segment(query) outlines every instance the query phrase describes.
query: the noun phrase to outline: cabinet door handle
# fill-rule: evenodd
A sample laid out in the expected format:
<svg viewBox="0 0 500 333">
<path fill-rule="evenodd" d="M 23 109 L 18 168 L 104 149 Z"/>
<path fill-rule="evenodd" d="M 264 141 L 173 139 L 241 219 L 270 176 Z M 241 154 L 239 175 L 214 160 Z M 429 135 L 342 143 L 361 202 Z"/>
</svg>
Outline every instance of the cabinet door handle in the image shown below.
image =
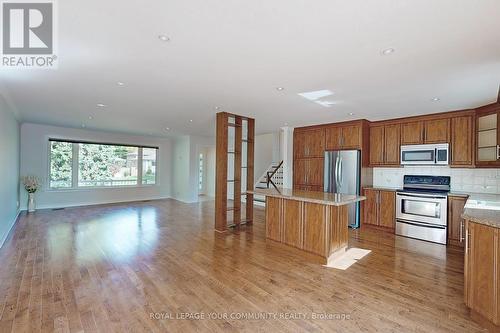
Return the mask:
<svg viewBox="0 0 500 333">
<path fill-rule="evenodd" d="M 465 221 L 461 220 L 460 229 L 460 242 L 463 242 L 464 240 L 464 222 Z"/>
<path fill-rule="evenodd" d="M 497 145 L 497 160 L 500 159 L 500 145 Z"/>
</svg>

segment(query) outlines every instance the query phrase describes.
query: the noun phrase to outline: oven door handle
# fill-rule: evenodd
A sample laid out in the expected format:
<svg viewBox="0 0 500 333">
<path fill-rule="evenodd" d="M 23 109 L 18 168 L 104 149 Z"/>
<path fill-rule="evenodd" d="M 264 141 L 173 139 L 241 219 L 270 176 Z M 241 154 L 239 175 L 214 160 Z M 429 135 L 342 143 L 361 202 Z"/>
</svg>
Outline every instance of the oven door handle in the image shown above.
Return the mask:
<svg viewBox="0 0 500 333">
<path fill-rule="evenodd" d="M 401 197 L 422 198 L 420 199 L 447 199 L 447 197 L 446 196 L 442 196 L 424 195 L 419 195 L 405 194 L 397 193 L 398 196 Z"/>
<path fill-rule="evenodd" d="M 437 225 L 435 224 L 431 224 L 420 222 L 416 222 L 412 221 L 412 222 L 400 219 L 395 220 L 400 223 L 412 225 L 422 227 L 437 229 L 446 229 L 446 226 Z"/>
</svg>

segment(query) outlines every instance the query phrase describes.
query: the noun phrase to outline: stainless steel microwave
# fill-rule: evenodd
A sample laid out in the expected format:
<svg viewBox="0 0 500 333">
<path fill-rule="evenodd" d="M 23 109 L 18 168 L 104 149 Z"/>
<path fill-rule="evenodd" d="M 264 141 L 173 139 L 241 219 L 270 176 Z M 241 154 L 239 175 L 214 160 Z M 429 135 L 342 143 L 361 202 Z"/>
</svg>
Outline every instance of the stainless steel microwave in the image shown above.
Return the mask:
<svg viewBox="0 0 500 333">
<path fill-rule="evenodd" d="M 449 165 L 449 144 L 427 144 L 425 145 L 409 145 L 401 146 L 401 165 Z"/>
</svg>

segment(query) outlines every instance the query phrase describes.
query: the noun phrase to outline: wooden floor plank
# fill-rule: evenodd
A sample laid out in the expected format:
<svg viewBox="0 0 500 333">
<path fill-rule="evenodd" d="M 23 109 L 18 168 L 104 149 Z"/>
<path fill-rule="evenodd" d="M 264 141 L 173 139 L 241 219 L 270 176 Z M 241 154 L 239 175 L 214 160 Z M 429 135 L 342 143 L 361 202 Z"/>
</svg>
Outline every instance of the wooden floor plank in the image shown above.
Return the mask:
<svg viewBox="0 0 500 333">
<path fill-rule="evenodd" d="M 47 210 L 28 215 L 23 214 L 0 253 L 0 332 L 38 331 L 45 332 L 153 332 L 230 331 L 253 332 L 257 331 L 290 332 L 304 331 L 345 332 L 482 332 L 482 328 L 472 321 L 463 302 L 463 252 L 437 245 L 399 237 L 376 230 L 366 229 L 350 231 L 349 246 L 372 250 L 370 254 L 345 271 L 325 268 L 297 251 L 265 239 L 264 209 L 256 207 L 254 224 L 222 234 L 213 232 L 214 201 L 187 204 L 172 200 L 155 201 L 76 208 L 55 211 Z M 347 319 L 312 319 L 313 314 L 345 314 Z M 268 315 L 267 320 L 240 319 L 243 314 Z M 306 318 L 280 318 L 279 314 L 305 314 Z M 185 317 L 193 313 L 205 315 L 203 319 Z"/>
</svg>

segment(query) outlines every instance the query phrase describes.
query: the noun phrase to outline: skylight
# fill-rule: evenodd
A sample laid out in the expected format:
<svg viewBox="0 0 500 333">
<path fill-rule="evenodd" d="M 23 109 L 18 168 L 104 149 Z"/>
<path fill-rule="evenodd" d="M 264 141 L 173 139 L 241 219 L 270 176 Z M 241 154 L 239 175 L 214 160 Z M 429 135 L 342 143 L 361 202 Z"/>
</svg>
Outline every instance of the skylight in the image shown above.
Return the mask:
<svg viewBox="0 0 500 333">
<path fill-rule="evenodd" d="M 319 91 L 314 91 L 301 93 L 297 94 L 311 101 L 315 101 L 322 98 L 332 95 L 334 93 L 329 90 L 317 90 Z"/>
</svg>

